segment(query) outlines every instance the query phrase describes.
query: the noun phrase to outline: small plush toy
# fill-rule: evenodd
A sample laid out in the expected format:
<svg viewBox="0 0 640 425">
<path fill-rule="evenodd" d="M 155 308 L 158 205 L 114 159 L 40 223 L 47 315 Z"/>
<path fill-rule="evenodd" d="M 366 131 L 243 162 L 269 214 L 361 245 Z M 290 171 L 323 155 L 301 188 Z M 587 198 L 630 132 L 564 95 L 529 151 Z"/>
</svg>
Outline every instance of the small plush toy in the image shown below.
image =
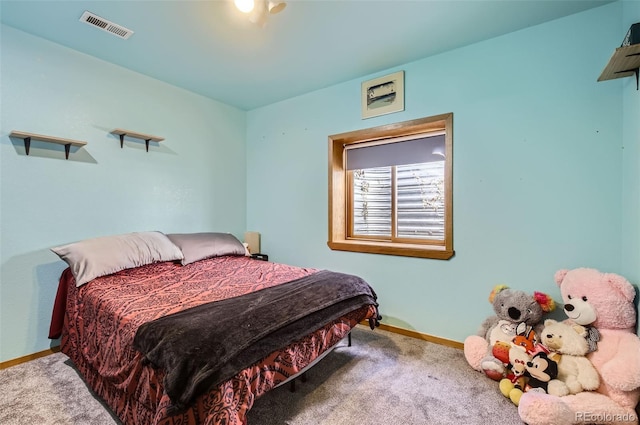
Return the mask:
<svg viewBox="0 0 640 425">
<path fill-rule="evenodd" d="M 509 352 L 509 361 L 510 367 L 506 377 L 501 380 L 499 384 L 499 388 L 502 394 L 513 402 L 517 406 L 526 386 L 528 378 L 526 375 L 526 364 L 531 361 L 531 357 L 525 350 L 518 346 L 512 346 Z"/>
<path fill-rule="evenodd" d="M 526 365 L 526 371 L 525 373 L 528 377 L 527 383 L 525 387 L 525 392 L 535 392 L 548 393 L 550 383 L 558 377 L 558 364 L 553 360 L 544 352 L 538 352 Z"/>
<path fill-rule="evenodd" d="M 598 389 L 599 384 L 599 378 L 598 373 L 589 360 L 585 356 L 589 350 L 588 343 L 586 339 L 587 331 L 582 325 L 572 325 L 550 319 L 544 321 L 544 327 L 541 338 L 542 343 L 552 352 L 560 354 L 558 362 L 558 379 L 566 384 L 570 394 L 576 394 L 586 390 L 587 391 Z"/>
<path fill-rule="evenodd" d="M 526 327 L 526 328 L 521 330 L 517 328 L 517 335 L 512 339 L 512 344 L 522 348 L 525 352 L 529 353 L 533 353 L 538 343 L 537 335 L 534 329 Z"/>
<path fill-rule="evenodd" d="M 511 289 L 504 285 L 499 285 L 494 288 L 489 297 L 489 301 L 492 305 L 495 315 L 490 316 L 483 321 L 476 335 L 472 335 L 466 338 L 464 344 L 464 355 L 470 366 L 476 370 L 484 372 L 490 378 L 499 381 L 506 376 L 507 368 L 507 362 L 504 354 L 508 352 L 507 348 L 517 334 L 518 326 L 522 324 L 530 329 L 539 326 L 541 331 L 543 315 L 556 307 L 552 297 L 537 291 L 532 295 L 520 290 Z M 499 358 L 494 351 L 495 344 L 503 355 Z"/>
<path fill-rule="evenodd" d="M 509 364 L 509 352 L 513 344 L 503 341 L 499 340 L 493 346 L 491 351 L 492 355 L 504 365 Z"/>
<path fill-rule="evenodd" d="M 605 273 L 589 268 L 580 268 L 571 270 L 561 270 L 556 273 L 555 279 L 560 289 L 565 305 L 581 300 L 584 304 L 579 310 L 584 311 L 592 311 L 595 317 L 592 323 L 598 330 L 601 336 L 596 351 L 589 353 L 587 357 L 600 375 L 600 384 L 596 391 L 586 391 L 562 397 L 528 392 L 522 395 L 518 408 L 519 415 L 524 422 L 531 425 L 577 424 L 594 423 L 638 425 L 638 414 L 635 409 L 640 399 L 640 339 L 636 333 L 635 288 L 622 276 L 611 273 Z M 575 322 L 581 317 L 572 317 Z"/>
<path fill-rule="evenodd" d="M 549 353 L 549 351 L 544 345 L 540 343 L 538 336 L 533 328 L 519 326 L 517 330 L 517 334 L 512 341 L 512 345 L 516 346 L 523 350 L 528 354 L 532 356 L 539 352 L 544 352 Z"/>
<path fill-rule="evenodd" d="M 569 393 L 565 383 L 557 379 L 559 372 L 557 360 L 546 351 L 539 349 L 531 352 L 535 354 L 530 354 L 520 347 L 514 345 L 510 351 L 510 371 L 505 378 L 500 381 L 499 387 L 502 394 L 513 402 L 517 406 L 524 392 L 529 391 L 538 391 L 560 396 L 566 395 Z"/>
</svg>

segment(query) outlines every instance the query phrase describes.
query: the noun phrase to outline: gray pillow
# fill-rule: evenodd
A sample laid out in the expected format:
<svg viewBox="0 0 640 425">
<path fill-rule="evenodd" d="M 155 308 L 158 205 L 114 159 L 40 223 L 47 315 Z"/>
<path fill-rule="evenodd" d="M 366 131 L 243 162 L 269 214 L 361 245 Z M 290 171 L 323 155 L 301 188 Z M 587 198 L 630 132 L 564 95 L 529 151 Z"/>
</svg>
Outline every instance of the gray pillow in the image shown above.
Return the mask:
<svg viewBox="0 0 640 425">
<path fill-rule="evenodd" d="M 70 266 L 78 287 L 98 277 L 114 273 L 121 270 L 137 267 L 156 262 L 182 260 L 183 256 L 179 248 L 171 242 L 167 236 L 160 232 L 153 231 L 149 232 L 138 232 L 120 235 L 93 238 L 57 247 L 50 249 Z"/>
<path fill-rule="evenodd" d="M 183 254 L 182 264 L 185 265 L 208 258 L 229 255 L 246 255 L 246 248 L 236 237 L 229 233 L 204 232 L 204 233 L 167 234 L 168 238 L 177 246 L 179 247 Z"/>
</svg>

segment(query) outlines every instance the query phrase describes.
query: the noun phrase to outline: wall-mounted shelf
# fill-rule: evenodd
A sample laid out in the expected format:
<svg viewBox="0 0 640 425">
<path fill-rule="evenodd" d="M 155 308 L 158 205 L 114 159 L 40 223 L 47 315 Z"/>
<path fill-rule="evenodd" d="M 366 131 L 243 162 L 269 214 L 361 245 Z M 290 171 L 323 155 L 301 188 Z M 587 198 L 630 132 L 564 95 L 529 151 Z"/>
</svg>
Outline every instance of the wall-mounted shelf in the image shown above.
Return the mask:
<svg viewBox="0 0 640 425">
<path fill-rule="evenodd" d="M 129 130 L 119 129 L 115 129 L 111 131 L 111 134 L 119 135 L 120 139 L 121 148 L 123 148 L 124 137 L 126 136 L 139 139 L 144 140 L 146 145 L 146 150 L 148 153 L 149 147 L 149 141 L 159 142 L 164 140 L 164 138 L 135 132 Z"/>
<path fill-rule="evenodd" d="M 86 142 L 43 135 L 38 134 L 19 131 L 12 131 L 8 136 L 23 139 L 25 147 L 26 155 L 29 155 L 30 146 L 31 140 L 36 140 L 44 142 L 64 145 L 65 149 L 65 158 L 68 159 L 69 157 L 70 147 L 73 146 L 81 147 L 86 145 Z"/>
<path fill-rule="evenodd" d="M 619 78 L 631 76 L 635 74 L 636 79 L 637 89 L 639 88 L 640 51 L 640 44 L 626 46 L 617 48 L 603 71 L 597 81 L 602 81 Z"/>
</svg>

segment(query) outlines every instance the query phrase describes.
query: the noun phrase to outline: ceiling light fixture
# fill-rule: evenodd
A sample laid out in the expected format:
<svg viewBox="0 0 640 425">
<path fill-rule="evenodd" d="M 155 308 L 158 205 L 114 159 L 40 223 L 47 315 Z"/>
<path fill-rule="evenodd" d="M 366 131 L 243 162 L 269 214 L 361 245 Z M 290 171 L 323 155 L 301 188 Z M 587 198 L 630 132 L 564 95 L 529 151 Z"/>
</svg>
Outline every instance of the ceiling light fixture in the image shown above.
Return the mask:
<svg viewBox="0 0 640 425">
<path fill-rule="evenodd" d="M 244 13 L 247 13 L 251 12 L 254 8 L 254 0 L 234 0 L 234 3 L 237 9 Z"/>
<path fill-rule="evenodd" d="M 234 0 L 234 3 L 237 9 L 244 13 L 250 14 L 249 21 L 262 27 L 266 25 L 267 18 L 269 14 L 277 14 L 286 8 L 286 1 L 270 0 Z"/>
<path fill-rule="evenodd" d="M 269 1 L 268 4 L 268 9 L 270 14 L 276 14 L 280 12 L 285 9 L 287 4 L 283 1 Z"/>
</svg>

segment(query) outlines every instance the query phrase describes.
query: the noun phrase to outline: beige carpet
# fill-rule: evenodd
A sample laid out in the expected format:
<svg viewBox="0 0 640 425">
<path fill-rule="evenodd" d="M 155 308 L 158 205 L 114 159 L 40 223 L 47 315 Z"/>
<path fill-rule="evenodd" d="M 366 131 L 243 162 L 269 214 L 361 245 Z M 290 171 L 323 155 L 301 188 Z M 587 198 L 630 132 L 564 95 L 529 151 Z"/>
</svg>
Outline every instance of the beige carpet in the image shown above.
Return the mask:
<svg viewBox="0 0 640 425">
<path fill-rule="evenodd" d="M 372 331 L 359 325 L 353 332 L 353 345 L 349 348 L 344 341 L 331 353 L 308 372 L 306 382 L 296 381 L 296 392 L 292 393 L 287 385 L 279 387 L 257 400 L 248 417 L 249 425 L 344 425 L 359 424 L 382 425 L 480 424 L 523 425 L 517 414 L 517 408 L 500 394 L 496 383 L 470 369 L 459 350 L 376 329 Z M 111 425 L 120 423 L 87 388 L 65 355 L 59 353 L 0 371 L 0 425 Z"/>
</svg>

